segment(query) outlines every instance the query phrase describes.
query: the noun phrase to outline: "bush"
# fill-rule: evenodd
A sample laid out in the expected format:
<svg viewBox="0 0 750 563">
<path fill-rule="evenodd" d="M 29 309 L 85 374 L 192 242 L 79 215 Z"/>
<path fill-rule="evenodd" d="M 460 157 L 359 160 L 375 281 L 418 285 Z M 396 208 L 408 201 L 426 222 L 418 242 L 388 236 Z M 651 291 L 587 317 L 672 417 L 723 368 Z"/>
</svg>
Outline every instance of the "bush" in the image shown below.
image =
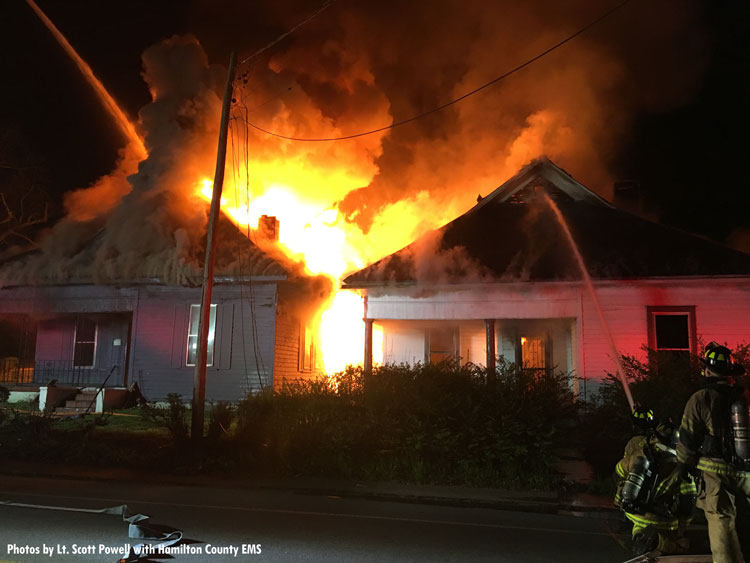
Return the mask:
<svg viewBox="0 0 750 563">
<path fill-rule="evenodd" d="M 226 402 L 220 402 L 212 406 L 210 413 L 210 418 L 207 435 L 209 439 L 216 440 L 223 436 L 227 436 L 236 416 L 235 409 L 232 405 Z"/>
<path fill-rule="evenodd" d="M 660 420 L 670 419 L 679 427 L 686 401 L 702 384 L 701 365 L 697 357 L 687 358 L 646 350 L 647 361 L 643 362 L 632 356 L 622 356 L 622 363 L 631 393 L 636 403 L 652 409 Z M 634 433 L 629 405 L 619 377 L 609 374 L 604 382 L 598 395 L 591 404 L 585 405 L 582 414 L 581 439 L 581 449 L 597 475 L 601 477 L 612 473 L 615 465 L 622 455 L 625 444 Z"/>
<path fill-rule="evenodd" d="M 179 445 L 187 441 L 189 437 L 189 430 L 187 420 L 187 408 L 183 402 L 180 394 L 171 393 L 167 395 L 168 404 L 164 407 L 151 405 L 142 406 L 142 415 L 146 420 L 157 423 L 167 429 L 175 444 Z"/>
<path fill-rule="evenodd" d="M 3 424 L 6 418 L 6 414 L 2 407 L 7 401 L 9 397 L 9 393 L 8 389 L 0 385 L 0 424 Z"/>
<path fill-rule="evenodd" d="M 578 413 L 565 375 L 543 373 L 536 376 L 511 364 L 500 364 L 496 385 L 487 384 L 485 370 L 474 365 L 460 366 L 454 361 L 439 364 L 387 366 L 376 368 L 370 377 L 359 368 L 350 368 L 326 380 L 304 381 L 246 398 L 238 407 L 237 435 L 256 465 L 266 470 L 341 477 L 487 485 L 551 487 L 559 479 L 554 469 L 558 453 L 570 444 Z"/>
</svg>

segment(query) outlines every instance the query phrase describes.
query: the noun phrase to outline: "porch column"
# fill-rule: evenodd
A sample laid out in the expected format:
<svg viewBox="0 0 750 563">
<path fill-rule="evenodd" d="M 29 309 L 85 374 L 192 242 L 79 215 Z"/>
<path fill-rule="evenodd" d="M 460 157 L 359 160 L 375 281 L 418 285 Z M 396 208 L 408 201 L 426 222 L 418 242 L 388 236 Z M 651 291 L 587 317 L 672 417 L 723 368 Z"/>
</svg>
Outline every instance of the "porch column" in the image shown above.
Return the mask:
<svg viewBox="0 0 750 563">
<path fill-rule="evenodd" d="M 364 318 L 365 326 L 364 358 L 364 372 L 368 374 L 372 373 L 373 361 L 373 352 L 372 343 L 373 325 L 374 319 Z"/>
<path fill-rule="evenodd" d="M 487 377 L 487 383 L 490 385 L 494 384 L 496 379 L 496 369 L 495 362 L 496 358 L 495 341 L 495 319 L 485 319 L 486 333 L 486 355 Z"/>
</svg>

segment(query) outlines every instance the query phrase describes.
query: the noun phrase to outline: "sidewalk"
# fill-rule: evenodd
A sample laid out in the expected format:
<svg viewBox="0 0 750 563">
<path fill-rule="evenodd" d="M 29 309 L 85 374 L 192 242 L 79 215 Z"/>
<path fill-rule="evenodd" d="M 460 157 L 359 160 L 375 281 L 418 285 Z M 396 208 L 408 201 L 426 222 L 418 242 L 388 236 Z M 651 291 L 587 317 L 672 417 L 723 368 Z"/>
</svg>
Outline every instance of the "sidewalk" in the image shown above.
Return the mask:
<svg viewBox="0 0 750 563">
<path fill-rule="evenodd" d="M 100 468 L 68 465 L 64 466 L 18 461 L 0 461 L 0 475 L 63 479 L 81 479 L 103 481 L 149 482 L 170 485 L 228 488 L 249 488 L 283 490 L 303 494 L 350 498 L 360 498 L 383 501 L 508 510 L 553 514 L 557 513 L 599 518 L 619 518 L 619 513 L 613 506 L 610 498 L 580 493 L 563 494 L 545 491 L 521 491 L 455 486 L 418 485 L 384 482 L 362 482 L 310 477 L 255 477 L 241 478 L 204 475 L 180 475 L 138 472 L 130 469 Z"/>
</svg>

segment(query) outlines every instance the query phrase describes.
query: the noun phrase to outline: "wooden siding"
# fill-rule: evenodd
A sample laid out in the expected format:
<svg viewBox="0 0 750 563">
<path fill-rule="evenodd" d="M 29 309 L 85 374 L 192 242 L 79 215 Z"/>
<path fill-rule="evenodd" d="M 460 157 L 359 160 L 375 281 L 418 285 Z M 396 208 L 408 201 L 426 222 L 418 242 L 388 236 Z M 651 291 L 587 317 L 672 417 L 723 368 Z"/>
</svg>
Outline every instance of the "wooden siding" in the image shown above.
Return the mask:
<svg viewBox="0 0 750 563">
<path fill-rule="evenodd" d="M 40 322 L 37 329 L 37 339 L 35 355 L 36 361 L 50 361 L 69 360 L 72 364 L 73 354 L 73 343 L 75 327 L 75 321 L 71 318 L 58 318 Z"/>
<path fill-rule="evenodd" d="M 274 386 L 279 387 L 286 382 L 290 382 L 300 378 L 304 375 L 300 370 L 300 335 L 301 323 L 296 317 L 286 313 L 283 308 L 279 308 L 276 324 L 274 368 Z"/>
<path fill-rule="evenodd" d="M 277 309 L 277 319 L 275 340 L 274 387 L 279 388 L 286 383 L 316 379 L 324 376 L 321 353 L 318 343 L 314 339 L 314 330 L 308 330 L 308 336 L 313 338 L 313 342 L 304 342 L 305 323 L 294 310 L 291 304 L 282 302 Z M 309 366 L 303 362 L 302 353 L 302 345 L 307 349 L 312 345 L 312 358 L 307 360 Z"/>
<path fill-rule="evenodd" d="M 556 321 L 550 324 L 553 335 L 553 363 L 570 368 L 580 379 L 580 393 L 589 395 L 597 390 L 597 383 L 616 370 L 606 331 L 601 322 L 591 297 L 580 283 L 564 282 L 517 283 L 417 289 L 407 286 L 368 289 L 368 317 L 376 320 L 384 326 L 384 358 L 403 358 L 405 349 L 416 343 L 414 333 L 403 334 L 405 324 L 394 321 L 417 321 L 428 322 L 447 321 L 464 323 L 487 318 L 497 318 L 498 353 L 514 359 L 515 341 L 508 328 L 520 320 L 567 319 L 560 324 Z M 648 343 L 646 307 L 652 306 L 694 306 L 698 340 L 726 342 L 730 347 L 750 342 L 750 278 L 718 278 L 669 279 L 596 282 L 596 289 L 605 319 L 614 340 L 617 352 L 646 359 L 642 347 Z M 463 351 L 470 336 L 466 335 L 460 340 Z"/>
<path fill-rule="evenodd" d="M 213 365 L 206 368 L 206 401 L 237 401 L 250 392 L 258 392 L 261 388 L 272 385 L 274 354 L 275 310 L 275 284 L 254 284 L 252 291 L 254 316 L 251 311 L 249 287 L 219 286 L 214 287 L 212 302 L 217 304 Z M 156 400 L 165 398 L 168 393 L 177 393 L 190 400 L 193 392 L 194 366 L 187 366 L 187 334 L 191 304 L 200 304 L 201 288 L 175 288 L 151 287 L 140 290 L 137 318 L 134 322 L 132 350 L 132 378 L 138 382 L 147 398 Z"/>
<path fill-rule="evenodd" d="M 467 321 L 459 324 L 459 354 L 462 366 L 468 363 L 484 366 L 486 363 L 486 329 L 484 321 Z"/>
<path fill-rule="evenodd" d="M 109 329 L 103 324 L 101 333 L 98 337 L 97 362 L 112 364 L 114 356 L 123 352 L 129 343 L 129 382 L 137 381 L 148 400 L 163 400 L 169 392 L 181 394 L 186 401 L 192 398 L 194 368 L 186 365 L 187 330 L 190 305 L 200 303 L 202 289 L 158 286 L 142 286 L 127 288 L 82 285 L 53 287 L 0 289 L 0 313 L 25 313 L 40 321 L 36 349 L 36 360 L 68 360 L 72 358 L 74 322 L 72 313 L 85 313 L 117 313 L 118 322 Z M 207 371 L 206 397 L 208 401 L 234 401 L 273 384 L 274 344 L 276 324 L 276 283 L 255 283 L 252 287 L 219 285 L 214 286 L 212 302 L 217 304 L 214 363 Z M 130 337 L 121 329 L 129 324 L 131 328 Z M 113 343 L 118 337 L 121 341 L 120 351 Z"/>
<path fill-rule="evenodd" d="M 423 326 L 416 326 L 412 323 L 404 323 L 382 322 L 383 330 L 383 362 L 387 364 L 399 364 L 403 363 L 412 364 L 425 361 L 426 350 L 425 348 L 426 342 L 424 328 Z"/>
</svg>

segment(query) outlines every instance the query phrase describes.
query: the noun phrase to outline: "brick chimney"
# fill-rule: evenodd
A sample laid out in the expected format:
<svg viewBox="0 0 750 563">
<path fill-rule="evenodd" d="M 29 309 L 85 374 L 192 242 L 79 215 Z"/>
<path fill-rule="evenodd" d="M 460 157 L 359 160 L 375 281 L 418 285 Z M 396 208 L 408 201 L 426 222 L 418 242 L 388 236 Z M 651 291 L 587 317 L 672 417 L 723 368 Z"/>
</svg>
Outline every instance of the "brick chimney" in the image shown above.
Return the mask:
<svg viewBox="0 0 750 563">
<path fill-rule="evenodd" d="M 257 232 L 259 237 L 268 241 L 278 242 L 279 238 L 279 222 L 275 216 L 262 215 L 259 219 Z"/>
</svg>

